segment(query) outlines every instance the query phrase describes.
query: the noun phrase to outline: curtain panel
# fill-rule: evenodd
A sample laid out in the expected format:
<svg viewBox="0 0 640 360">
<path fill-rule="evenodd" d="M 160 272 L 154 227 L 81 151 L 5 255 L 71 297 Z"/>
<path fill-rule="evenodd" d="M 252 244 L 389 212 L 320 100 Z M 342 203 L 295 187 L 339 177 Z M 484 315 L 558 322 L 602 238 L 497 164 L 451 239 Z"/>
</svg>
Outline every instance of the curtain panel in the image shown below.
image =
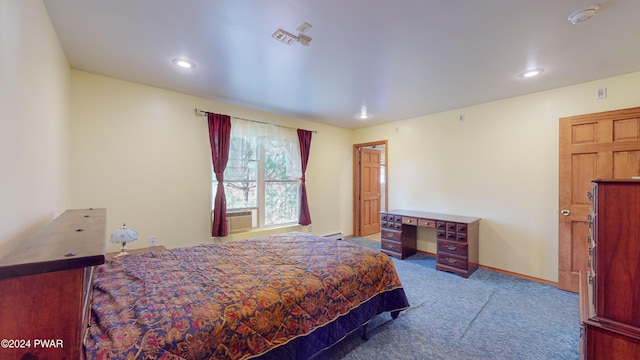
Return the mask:
<svg viewBox="0 0 640 360">
<path fill-rule="evenodd" d="M 228 232 L 226 218 L 226 199 L 224 191 L 224 171 L 227 165 L 229 153 L 231 125 L 231 118 L 227 115 L 208 113 L 208 123 L 210 143 L 211 147 L 212 163 L 217 182 L 217 190 L 214 202 L 213 213 L 212 237 L 218 237 L 228 236 Z"/>
<path fill-rule="evenodd" d="M 305 226 L 312 224 L 308 203 L 306 187 L 306 180 L 305 176 L 310 150 L 312 136 L 312 132 L 307 130 L 297 129 L 301 158 L 301 172 L 300 197 L 299 224 Z"/>
</svg>

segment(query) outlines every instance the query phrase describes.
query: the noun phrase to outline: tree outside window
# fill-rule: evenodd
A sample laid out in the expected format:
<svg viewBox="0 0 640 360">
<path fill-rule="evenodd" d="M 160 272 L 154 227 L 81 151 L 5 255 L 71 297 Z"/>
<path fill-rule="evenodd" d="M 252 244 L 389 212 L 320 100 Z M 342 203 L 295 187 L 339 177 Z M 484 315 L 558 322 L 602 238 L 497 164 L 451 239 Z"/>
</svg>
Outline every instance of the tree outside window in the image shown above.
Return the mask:
<svg viewBox="0 0 640 360">
<path fill-rule="evenodd" d="M 227 204 L 227 211 L 238 210 L 253 210 L 258 216 L 257 223 L 258 227 L 296 223 L 298 219 L 299 183 L 300 173 L 298 140 L 295 130 L 258 123 L 250 123 L 246 120 L 232 119 L 232 125 L 229 158 L 224 175 L 224 185 Z M 217 187 L 217 183 L 212 169 L 212 205 Z"/>
</svg>

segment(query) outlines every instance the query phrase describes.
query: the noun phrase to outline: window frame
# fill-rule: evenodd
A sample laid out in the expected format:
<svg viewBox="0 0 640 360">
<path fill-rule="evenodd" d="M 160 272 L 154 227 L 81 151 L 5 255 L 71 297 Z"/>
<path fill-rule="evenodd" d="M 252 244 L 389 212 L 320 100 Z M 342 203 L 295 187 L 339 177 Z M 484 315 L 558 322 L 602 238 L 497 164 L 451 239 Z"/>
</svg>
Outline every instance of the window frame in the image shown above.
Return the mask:
<svg viewBox="0 0 640 360">
<path fill-rule="evenodd" d="M 231 207 L 227 201 L 227 212 L 234 211 L 255 211 L 257 218 L 252 223 L 251 230 L 294 225 L 298 223 L 300 207 L 300 199 L 299 195 L 301 182 L 300 178 L 281 179 L 271 180 L 266 180 L 266 156 L 267 150 L 265 145 L 269 140 L 257 142 L 257 159 L 247 160 L 257 162 L 256 197 L 256 204 L 244 207 Z M 295 213 L 293 218 L 289 221 L 272 224 L 267 224 L 266 192 L 267 184 L 295 184 L 295 190 L 291 193 L 295 195 Z M 212 186 L 211 201 L 211 209 L 214 210 L 214 201 L 217 188 L 217 182 L 212 165 L 211 170 L 211 182 Z M 291 156 L 300 156 L 299 151 Z M 223 183 L 228 183 L 226 175 Z M 228 158 L 232 159 L 231 149 Z M 225 193 L 228 197 L 226 185 L 225 187 Z M 276 126 L 278 125 L 265 124 L 269 126 Z M 232 180 L 231 182 L 240 180 Z M 257 227 L 253 227 L 254 223 Z"/>
</svg>

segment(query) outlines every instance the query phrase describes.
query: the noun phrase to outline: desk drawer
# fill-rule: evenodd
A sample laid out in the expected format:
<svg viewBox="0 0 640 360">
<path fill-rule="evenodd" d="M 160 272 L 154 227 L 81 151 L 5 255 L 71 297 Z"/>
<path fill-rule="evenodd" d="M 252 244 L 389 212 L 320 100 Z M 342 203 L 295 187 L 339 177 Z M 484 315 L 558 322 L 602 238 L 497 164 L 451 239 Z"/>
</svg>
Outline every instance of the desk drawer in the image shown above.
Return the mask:
<svg viewBox="0 0 640 360">
<path fill-rule="evenodd" d="M 384 241 L 385 239 L 394 240 L 400 242 L 402 238 L 402 232 L 398 231 L 384 229 L 382 230 L 381 231 L 381 237 Z"/>
<path fill-rule="evenodd" d="M 444 265 L 455 267 L 461 269 L 468 269 L 468 262 L 467 258 L 454 255 L 451 255 L 447 253 L 438 253 L 437 258 L 437 262 Z"/>
<path fill-rule="evenodd" d="M 444 230 L 438 230 L 437 229 L 436 234 L 437 239 L 441 239 L 446 240 L 447 236 L 446 235 L 446 231 Z"/>
<path fill-rule="evenodd" d="M 467 234 L 458 232 L 457 235 L 456 240 L 462 242 L 467 242 Z"/>
<path fill-rule="evenodd" d="M 439 240 L 437 243 L 437 250 L 439 255 L 442 252 L 450 253 L 451 254 L 455 254 L 463 257 L 467 257 L 468 251 L 468 247 L 466 243 L 462 243 L 454 242 Z"/>
<path fill-rule="evenodd" d="M 411 217 L 402 217 L 402 224 L 404 224 L 416 226 L 417 224 L 417 218 Z"/>
<path fill-rule="evenodd" d="M 401 230 L 402 226 L 402 224 L 393 222 L 385 221 L 381 221 L 381 229 L 388 229 L 397 230 Z"/>
<path fill-rule="evenodd" d="M 436 226 L 436 221 L 432 219 L 418 219 L 418 226 L 424 227 L 435 228 Z"/>
<path fill-rule="evenodd" d="M 395 241 L 386 239 L 382 239 L 381 242 L 381 249 L 391 251 L 397 253 L 402 253 L 402 246 L 400 242 Z"/>
<path fill-rule="evenodd" d="M 457 231 L 458 233 L 462 233 L 466 234 L 467 232 L 467 224 L 457 224 Z"/>
</svg>

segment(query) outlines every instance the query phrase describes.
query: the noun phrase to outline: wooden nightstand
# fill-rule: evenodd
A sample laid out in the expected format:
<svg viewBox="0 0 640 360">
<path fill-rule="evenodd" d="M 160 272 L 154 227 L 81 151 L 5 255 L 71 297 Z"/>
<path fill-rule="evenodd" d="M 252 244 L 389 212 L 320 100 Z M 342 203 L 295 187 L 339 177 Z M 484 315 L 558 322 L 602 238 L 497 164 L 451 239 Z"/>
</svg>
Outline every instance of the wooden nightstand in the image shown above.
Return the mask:
<svg viewBox="0 0 640 360">
<path fill-rule="evenodd" d="M 151 251 L 164 250 L 166 249 L 165 246 L 160 245 L 160 246 L 147 247 L 143 248 L 133 249 L 128 249 L 127 252 L 129 254 L 139 253 Z M 106 259 L 108 260 L 112 260 L 121 252 L 119 251 L 116 252 L 106 253 Z M 128 255 L 123 255 L 126 256 Z"/>
</svg>

